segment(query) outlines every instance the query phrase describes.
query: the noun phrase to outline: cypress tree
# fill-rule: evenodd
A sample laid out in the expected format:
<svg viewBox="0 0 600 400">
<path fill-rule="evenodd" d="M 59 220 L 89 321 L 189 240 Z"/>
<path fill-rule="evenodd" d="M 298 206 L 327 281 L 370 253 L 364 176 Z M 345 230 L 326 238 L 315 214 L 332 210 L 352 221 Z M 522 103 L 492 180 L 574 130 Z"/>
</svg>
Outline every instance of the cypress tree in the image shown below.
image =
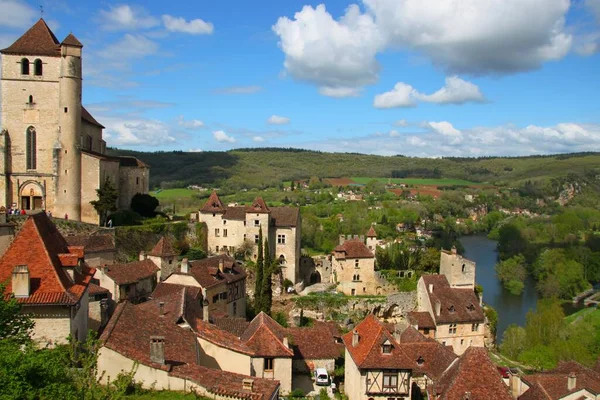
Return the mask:
<svg viewBox="0 0 600 400">
<path fill-rule="evenodd" d="M 263 245 L 262 227 L 259 228 L 258 253 L 256 264 L 256 275 L 254 303 L 254 308 L 257 313 L 261 311 L 264 303 L 263 298 L 263 282 L 264 276 L 263 271 L 264 267 L 263 250 Z"/>
<path fill-rule="evenodd" d="M 273 260 L 271 259 L 268 239 L 266 239 L 264 243 L 264 263 L 262 293 L 262 301 L 263 299 L 262 309 L 265 313 L 270 314 L 272 302 L 272 286 Z"/>
</svg>

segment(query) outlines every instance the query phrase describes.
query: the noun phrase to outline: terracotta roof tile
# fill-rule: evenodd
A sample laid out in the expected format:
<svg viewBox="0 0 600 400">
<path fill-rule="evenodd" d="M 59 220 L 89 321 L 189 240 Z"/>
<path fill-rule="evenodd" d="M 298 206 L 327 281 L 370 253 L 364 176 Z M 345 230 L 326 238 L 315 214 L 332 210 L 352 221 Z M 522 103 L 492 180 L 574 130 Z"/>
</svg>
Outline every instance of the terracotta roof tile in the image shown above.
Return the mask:
<svg viewBox="0 0 600 400">
<path fill-rule="evenodd" d="M 373 226 L 372 224 L 368 231 L 366 235 L 366 237 L 377 237 L 377 234 Z"/>
<path fill-rule="evenodd" d="M 264 201 L 262 197 L 257 197 L 250 205 L 246 207 L 246 212 L 253 213 L 270 213 L 270 209 L 269 208 Z"/>
<path fill-rule="evenodd" d="M 353 239 L 351 240 L 347 240 L 342 244 L 334 248 L 334 252 L 344 253 L 346 258 L 374 258 L 373 254 L 361 240 Z"/>
<path fill-rule="evenodd" d="M 418 312 L 415 311 L 407 313 L 407 319 L 411 325 L 416 325 L 420 329 L 435 329 L 436 326 L 429 312 Z"/>
<path fill-rule="evenodd" d="M 89 268 L 85 263 L 74 269 L 74 281 L 70 278 L 60 260 L 70 259 L 67 264 L 72 264 L 72 256 L 60 256 L 70 253 L 68 244 L 45 213 L 39 213 L 29 217 L 0 260 L 0 282 L 8 281 L 5 294 L 12 293 L 11 280 L 13 269 L 18 265 L 27 265 L 30 276 L 30 296 L 26 298 L 17 298 L 20 303 L 31 305 L 36 304 L 76 304 L 87 288 L 96 269 Z"/>
<path fill-rule="evenodd" d="M 508 387 L 502 379 L 502 377 L 490 359 L 486 349 L 479 347 L 469 347 L 457 361 L 448 368 L 436 386 L 436 390 L 440 400 L 463 400 L 466 393 L 470 393 L 469 399 L 474 400 L 487 400 L 491 399 L 500 400 L 512 400 Z"/>
<path fill-rule="evenodd" d="M 95 295 L 109 293 L 109 290 L 98 285 L 99 284 L 94 283 L 90 283 L 88 287 L 88 294 L 92 296 Z"/>
<path fill-rule="evenodd" d="M 537 374 L 524 376 L 523 379 L 531 387 L 518 399 L 522 400 L 528 400 L 547 399 L 552 400 L 557 399 L 561 399 L 567 396 L 571 396 L 580 391 L 586 390 L 596 394 L 600 394 L 600 373 L 573 361 L 567 362 L 559 362 L 559 364 L 556 369 Z M 568 378 L 570 374 L 574 374 L 575 378 L 575 387 L 572 391 L 568 389 Z"/>
<path fill-rule="evenodd" d="M 248 347 L 252 348 L 256 355 L 268 357 L 291 357 L 295 354 L 291 349 L 284 344 L 284 340 L 288 335 L 285 329 L 265 313 L 261 312 L 253 319 L 248 327 L 241 337 Z"/>
<path fill-rule="evenodd" d="M 417 363 L 413 370 L 413 375 L 420 374 L 426 375 L 431 379 L 435 381 L 439 380 L 443 374 L 457 357 L 450 347 L 444 345 L 433 339 L 428 338 L 424 336 L 412 327 L 408 327 L 402 333 L 400 337 L 400 343 L 406 355 Z"/>
<path fill-rule="evenodd" d="M 83 246 L 86 254 L 100 252 L 116 251 L 114 240 L 112 235 L 98 234 L 100 235 L 82 235 L 66 236 L 65 238 L 69 246 Z"/>
<path fill-rule="evenodd" d="M 155 276 L 159 269 L 151 260 L 147 259 L 146 260 L 138 261 L 125 264 L 115 264 L 102 267 L 105 274 L 113 280 L 118 285 L 131 284 L 150 277 Z"/>
<path fill-rule="evenodd" d="M 164 257 L 176 256 L 180 254 L 174 249 L 172 241 L 169 236 L 162 236 L 155 246 L 149 253 L 150 256 Z"/>
<path fill-rule="evenodd" d="M 208 341 L 220 347 L 226 348 L 240 353 L 253 356 L 256 355 L 255 351 L 236 335 L 223 330 L 212 324 L 204 321 L 199 321 L 198 324 L 197 333 L 198 337 Z"/>
<path fill-rule="evenodd" d="M 190 261 L 189 266 L 190 270 L 189 275 L 192 275 L 203 288 L 207 288 L 226 283 L 232 283 L 246 278 L 246 273 L 243 268 L 238 265 L 233 258 L 227 255 L 218 255 L 200 260 Z M 224 270 L 223 274 L 219 269 L 219 263 L 223 261 Z"/>
<path fill-rule="evenodd" d="M 312 327 L 302 327 L 288 328 L 287 332 L 292 339 L 291 341 L 294 352 L 294 358 L 299 359 L 335 359 L 340 358 L 343 353 L 343 345 L 336 343 L 336 340 L 327 326 L 323 325 L 316 325 Z"/>
<path fill-rule="evenodd" d="M 223 317 L 221 318 L 215 318 L 213 322 L 215 326 L 238 337 L 240 337 L 243 333 L 249 326 L 249 322 L 245 318 L 229 317 Z"/>
<path fill-rule="evenodd" d="M 470 322 L 477 323 L 482 323 L 484 320 L 484 314 L 476 294 L 473 289 L 465 289 L 451 288 L 445 275 L 425 275 L 421 277 L 424 282 L 432 307 L 435 311 L 435 304 L 440 301 L 441 307 L 439 316 L 435 315 L 433 317 L 437 324 L 460 323 L 466 323 Z M 433 291 L 429 290 L 433 286 Z"/>
<path fill-rule="evenodd" d="M 299 225 L 300 217 L 300 211 L 298 207 L 271 207 L 271 217 L 275 226 L 280 227 L 295 227 Z"/>
<path fill-rule="evenodd" d="M 72 33 L 68 33 L 70 34 L 63 40 L 61 44 L 64 45 L 72 46 L 77 47 L 83 47 L 83 45 Z"/>
<path fill-rule="evenodd" d="M 57 39 L 44 20 L 40 19 L 24 34 L 10 46 L 0 51 L 3 54 L 37 55 L 42 56 L 49 56 L 60 57 L 60 45 Z"/>
<path fill-rule="evenodd" d="M 220 213 L 225 212 L 225 208 L 223 204 L 215 191 L 213 191 L 204 205 L 200 211 L 207 213 Z"/>
<path fill-rule="evenodd" d="M 119 159 L 118 160 L 121 167 L 136 167 L 149 168 L 148 164 L 135 157 L 129 156 L 120 156 L 115 158 Z"/>
<path fill-rule="evenodd" d="M 189 294 L 201 300 L 201 288 L 188 286 L 183 285 L 160 282 L 156 287 L 153 292 L 151 298 L 157 298 L 170 295 L 174 293 L 180 293 L 183 288 L 187 290 Z"/>
<path fill-rule="evenodd" d="M 224 218 L 230 220 L 241 220 L 241 221 L 245 220 L 246 216 L 246 207 L 242 206 L 236 206 L 234 207 L 226 207 L 225 210 Z"/>
</svg>

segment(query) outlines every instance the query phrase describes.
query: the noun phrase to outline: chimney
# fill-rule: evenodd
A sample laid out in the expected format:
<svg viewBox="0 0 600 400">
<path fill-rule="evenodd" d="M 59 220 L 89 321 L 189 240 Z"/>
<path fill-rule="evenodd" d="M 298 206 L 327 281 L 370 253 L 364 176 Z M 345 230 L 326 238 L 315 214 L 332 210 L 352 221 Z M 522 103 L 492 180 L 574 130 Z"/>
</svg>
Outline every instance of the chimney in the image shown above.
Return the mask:
<svg viewBox="0 0 600 400">
<path fill-rule="evenodd" d="M 509 389 L 512 397 L 516 400 L 520 396 L 521 392 L 521 381 L 520 377 L 516 374 L 511 373 L 509 376 Z"/>
<path fill-rule="evenodd" d="M 224 273 L 224 262 L 223 258 L 220 258 L 219 261 L 218 267 L 220 272 L 223 273 Z"/>
<path fill-rule="evenodd" d="M 208 322 L 206 323 L 210 322 L 209 319 L 209 303 L 205 296 L 203 303 L 203 309 L 202 307 L 203 316 L 203 321 Z"/>
<path fill-rule="evenodd" d="M 146 259 L 147 257 L 146 253 L 143 249 L 141 252 L 140 250 L 139 257 L 139 261 L 142 261 Z"/>
<path fill-rule="evenodd" d="M 18 265 L 13 269 L 12 276 L 12 290 L 15 297 L 29 297 L 30 293 L 30 276 L 29 271 L 27 265 Z"/>
<path fill-rule="evenodd" d="M 354 330 L 353 333 L 352 342 L 352 346 L 355 347 L 358 345 L 359 341 L 359 335 L 357 330 Z"/>
<path fill-rule="evenodd" d="M 188 258 L 183 258 L 181 262 L 181 267 L 180 269 L 181 273 L 186 274 L 190 273 L 189 272 L 189 265 Z"/>
<path fill-rule="evenodd" d="M 165 340 L 163 336 L 151 336 L 150 341 L 150 358 L 152 362 L 165 365 L 165 355 L 164 346 Z"/>
<path fill-rule="evenodd" d="M 345 240 L 345 235 L 341 234 L 343 235 L 339 235 L 339 245 L 343 245 L 346 239 Z"/>
<path fill-rule="evenodd" d="M 435 304 L 435 312 L 436 316 L 440 317 L 441 307 L 441 302 L 437 301 Z"/>
<path fill-rule="evenodd" d="M 165 314 L 165 307 L 164 309 L 165 303 L 162 301 L 160 301 L 159 304 L 159 314 L 162 316 L 166 315 Z"/>
<path fill-rule="evenodd" d="M 252 391 L 253 389 L 253 380 L 251 379 L 246 379 L 243 379 L 242 385 L 242 389 L 246 391 Z"/>
<path fill-rule="evenodd" d="M 574 372 L 571 372 L 568 377 L 568 390 L 571 391 L 575 389 L 576 385 L 576 376 Z"/>
<path fill-rule="evenodd" d="M 289 341 L 288 337 L 284 337 L 283 340 L 283 345 L 289 349 L 290 348 Z"/>
<path fill-rule="evenodd" d="M 429 285 L 429 293 L 433 293 L 434 289 L 434 286 L 431 282 Z"/>
</svg>

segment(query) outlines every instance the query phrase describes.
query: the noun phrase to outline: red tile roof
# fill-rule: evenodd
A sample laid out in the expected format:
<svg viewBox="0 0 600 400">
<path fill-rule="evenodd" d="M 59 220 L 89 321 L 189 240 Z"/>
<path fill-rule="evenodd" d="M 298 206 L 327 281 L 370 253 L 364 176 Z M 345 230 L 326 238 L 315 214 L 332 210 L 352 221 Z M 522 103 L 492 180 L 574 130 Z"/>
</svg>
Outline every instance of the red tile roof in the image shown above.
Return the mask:
<svg viewBox="0 0 600 400">
<path fill-rule="evenodd" d="M 408 320 L 411 325 L 416 325 L 418 329 L 435 329 L 436 326 L 429 312 L 418 312 L 412 311 L 414 312 L 408 312 L 407 317 Z"/>
<path fill-rule="evenodd" d="M 341 357 L 343 353 L 343 345 L 336 342 L 335 338 L 329 329 L 326 325 L 315 325 L 312 327 L 300 327 L 288 328 L 286 331 L 291 338 L 290 342 L 294 351 L 294 358 L 307 360 L 312 359 L 336 359 Z"/>
<path fill-rule="evenodd" d="M 237 336 L 224 330 L 220 329 L 216 326 L 208 322 L 198 321 L 197 336 L 218 346 L 237 352 L 253 356 L 256 355 L 255 351 Z"/>
<path fill-rule="evenodd" d="M 408 327 L 402 333 L 400 337 L 400 344 L 407 356 L 416 362 L 416 367 L 413 368 L 413 375 L 423 374 L 435 381 L 439 380 L 443 374 L 447 369 L 457 358 L 456 354 L 452 351 L 450 347 L 444 345 L 433 339 L 428 338 L 424 336 L 412 327 Z"/>
<path fill-rule="evenodd" d="M 10 46 L 0 51 L 3 54 L 35 55 L 44 56 L 49 56 L 60 57 L 60 45 L 56 37 L 43 19 L 40 19 L 24 34 Z"/>
<path fill-rule="evenodd" d="M 167 257 L 176 256 L 180 254 L 174 249 L 172 241 L 169 236 L 162 236 L 161 238 L 154 247 L 148 254 L 152 256 L 163 257 Z"/>
<path fill-rule="evenodd" d="M 377 234 L 372 224 L 366 235 L 366 237 L 377 237 Z"/>
<path fill-rule="evenodd" d="M 435 313 L 436 302 L 440 302 L 441 306 L 440 311 L 440 315 L 432 315 L 437 325 L 441 324 L 458 323 L 483 323 L 484 319 L 484 314 L 479 302 L 479 300 L 473 289 L 465 289 L 451 288 L 445 275 L 423 275 L 421 278 L 424 282 L 426 290 L 430 300 L 431 306 Z M 429 290 L 432 284 L 433 291 Z"/>
<path fill-rule="evenodd" d="M 72 46 L 77 47 L 83 47 L 83 45 L 72 33 L 68 33 L 70 34 L 63 40 L 61 44 L 64 45 Z"/>
<path fill-rule="evenodd" d="M 141 261 L 137 261 L 125 264 L 115 264 L 102 267 L 104 274 L 111 278 L 117 285 L 121 285 L 135 283 L 147 278 L 155 276 L 159 269 L 151 260 L 147 259 Z"/>
<path fill-rule="evenodd" d="M 342 244 L 334 248 L 334 252 L 340 252 L 345 254 L 345 258 L 374 258 L 374 255 L 362 241 L 357 239 L 353 239 L 351 240 L 347 240 Z"/>
<path fill-rule="evenodd" d="M 238 337 L 240 337 L 243 333 L 249 326 L 249 322 L 245 318 L 231 317 L 222 317 L 214 318 L 213 324 L 220 329 L 230 333 Z"/>
<path fill-rule="evenodd" d="M 439 396 L 439 400 L 464 400 L 466 393 L 470 394 L 469 399 L 474 400 L 512 400 L 508 387 L 504 382 L 496 367 L 490 360 L 487 350 L 481 347 L 469 347 L 451 367 L 447 369 L 435 387 L 436 391 Z"/>
<path fill-rule="evenodd" d="M 70 246 L 83 246 L 86 254 L 98 252 L 103 252 L 116 251 L 113 235 L 98 234 L 100 235 L 82 235 L 66 236 L 65 239 Z"/>
<path fill-rule="evenodd" d="M 206 213 L 220 213 L 225 212 L 225 208 L 223 204 L 215 191 L 213 191 L 209 197 L 207 201 L 201 209 L 200 211 Z"/>
<path fill-rule="evenodd" d="M 184 288 L 192 296 L 200 300 L 202 298 L 201 293 L 201 288 L 188 286 L 177 284 L 173 284 L 162 282 L 160 282 L 155 288 L 151 296 L 153 298 L 157 298 L 170 295 L 174 293 L 180 293 Z"/>
<path fill-rule="evenodd" d="M 190 261 L 189 264 L 190 273 L 203 288 L 208 288 L 225 283 L 229 284 L 246 278 L 246 273 L 243 268 L 238 265 L 233 258 L 227 255 L 218 255 L 200 260 Z M 219 264 L 222 259 L 225 272 L 220 272 L 219 268 Z"/>
<path fill-rule="evenodd" d="M 294 354 L 292 350 L 284 344 L 284 340 L 288 335 L 285 329 L 265 313 L 261 312 L 253 319 L 248 327 L 241 337 L 248 347 L 252 348 L 256 355 L 266 357 L 292 357 Z"/>
<path fill-rule="evenodd" d="M 98 122 L 89 112 L 86 108 L 82 106 L 81 109 L 81 119 L 91 124 L 99 127 L 103 129 L 106 128 Z"/>
<path fill-rule="evenodd" d="M 246 216 L 246 207 L 242 206 L 235 206 L 233 207 L 226 207 L 225 209 L 225 213 L 223 217 L 224 219 L 233 220 L 241 220 L 241 221 L 245 220 Z"/>
<path fill-rule="evenodd" d="M 287 207 L 271 207 L 271 217 L 275 226 L 280 227 L 295 227 L 299 225 L 300 217 L 300 209 L 297 207 Z"/>
<path fill-rule="evenodd" d="M 246 212 L 251 213 L 269 213 L 270 211 L 269 207 L 267 206 L 262 197 L 257 197 L 252 203 L 252 204 L 246 207 Z"/>
<path fill-rule="evenodd" d="M 30 277 L 30 296 L 26 298 L 17 298 L 18 302 L 29 305 L 39 305 L 58 304 L 73 305 L 77 303 L 86 290 L 96 270 L 89 267 L 84 263 L 74 268 L 74 277 L 72 281 L 60 259 L 66 261 L 71 266 L 73 257 L 65 240 L 45 213 L 39 213 L 29 217 L 0 260 L 0 282 L 8 281 L 5 294 L 12 293 L 11 281 L 13 269 L 18 265 L 27 265 Z M 71 248 L 79 255 L 81 249 Z"/>
<path fill-rule="evenodd" d="M 561 399 L 568 395 L 572 395 L 580 391 L 585 390 L 595 394 L 600 394 L 600 373 L 573 361 L 567 362 L 559 362 L 559 364 L 556 369 L 537 374 L 524 376 L 523 379 L 530 387 L 523 395 L 519 397 L 519 400 L 531 400 L 546 399 L 550 400 Z M 570 374 L 574 374 L 576 381 L 575 387 L 572 391 L 568 389 L 568 378 Z"/>
<path fill-rule="evenodd" d="M 95 283 L 90 283 L 88 287 L 88 294 L 91 296 L 100 294 L 104 294 L 109 293 L 109 290 L 100 286 Z"/>
</svg>

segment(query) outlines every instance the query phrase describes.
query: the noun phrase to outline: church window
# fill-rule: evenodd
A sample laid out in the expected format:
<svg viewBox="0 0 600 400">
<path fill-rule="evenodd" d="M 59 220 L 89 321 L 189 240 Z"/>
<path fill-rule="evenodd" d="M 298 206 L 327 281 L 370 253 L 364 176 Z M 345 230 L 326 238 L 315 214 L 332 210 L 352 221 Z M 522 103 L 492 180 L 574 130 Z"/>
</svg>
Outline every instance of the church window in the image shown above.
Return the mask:
<svg viewBox="0 0 600 400">
<path fill-rule="evenodd" d="M 38 76 L 42 76 L 43 72 L 43 64 L 41 60 L 40 59 L 36 59 L 34 62 L 34 75 Z"/>
<path fill-rule="evenodd" d="M 21 74 L 24 75 L 29 75 L 29 61 L 27 58 L 23 58 L 21 61 Z"/>
<path fill-rule="evenodd" d="M 30 126 L 27 130 L 26 135 L 26 165 L 27 169 L 36 169 L 36 132 L 34 127 Z"/>
</svg>

